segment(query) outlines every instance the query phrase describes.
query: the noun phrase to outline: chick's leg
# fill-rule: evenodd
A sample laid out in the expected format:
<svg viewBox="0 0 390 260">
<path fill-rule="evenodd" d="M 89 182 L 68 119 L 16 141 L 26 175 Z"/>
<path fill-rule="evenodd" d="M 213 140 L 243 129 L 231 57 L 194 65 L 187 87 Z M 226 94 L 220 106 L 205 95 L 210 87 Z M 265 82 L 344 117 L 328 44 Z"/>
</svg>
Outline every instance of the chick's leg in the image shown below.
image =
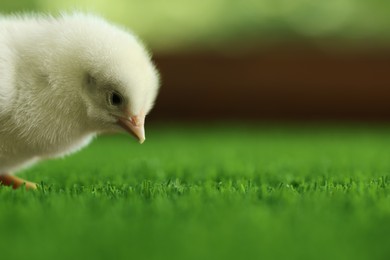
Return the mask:
<svg viewBox="0 0 390 260">
<path fill-rule="evenodd" d="M 24 184 L 27 190 L 31 189 L 35 189 L 37 188 L 37 184 L 25 180 L 12 175 L 6 174 L 1 175 L 0 173 L 0 185 L 8 186 L 12 186 L 14 190 L 18 188 Z"/>
</svg>

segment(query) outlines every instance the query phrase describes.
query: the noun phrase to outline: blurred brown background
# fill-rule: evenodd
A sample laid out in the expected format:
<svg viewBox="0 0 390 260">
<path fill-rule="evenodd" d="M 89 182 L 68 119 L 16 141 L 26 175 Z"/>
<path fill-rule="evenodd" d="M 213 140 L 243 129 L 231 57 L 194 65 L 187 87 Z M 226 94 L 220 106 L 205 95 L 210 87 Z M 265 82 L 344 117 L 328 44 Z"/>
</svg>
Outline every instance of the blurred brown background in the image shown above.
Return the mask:
<svg viewBox="0 0 390 260">
<path fill-rule="evenodd" d="M 253 49 L 248 52 L 236 54 L 234 49 L 222 53 L 202 51 L 178 53 L 168 53 L 156 55 L 155 60 L 161 72 L 163 85 L 153 117 L 157 119 L 198 119 L 202 120 L 219 119 L 314 120 L 324 119 L 329 120 L 338 120 L 381 121 L 390 119 L 390 49 L 358 48 L 353 50 L 343 49 L 325 50 L 303 42 Z"/>
<path fill-rule="evenodd" d="M 2 13 L 39 11 L 55 14 L 61 11 L 79 10 L 96 13 L 133 30 L 145 41 L 152 51 L 162 79 L 162 89 L 155 108 L 148 119 L 153 121 L 190 120 L 322 120 L 390 121 L 390 1 L 384 0 L 293 0 L 205 0 L 189 1 L 171 0 L 167 1 L 157 0 L 146 1 L 130 0 L 97 1 L 85 0 L 21 0 L 17 1 L 1 1 L 0 6 Z"/>
</svg>

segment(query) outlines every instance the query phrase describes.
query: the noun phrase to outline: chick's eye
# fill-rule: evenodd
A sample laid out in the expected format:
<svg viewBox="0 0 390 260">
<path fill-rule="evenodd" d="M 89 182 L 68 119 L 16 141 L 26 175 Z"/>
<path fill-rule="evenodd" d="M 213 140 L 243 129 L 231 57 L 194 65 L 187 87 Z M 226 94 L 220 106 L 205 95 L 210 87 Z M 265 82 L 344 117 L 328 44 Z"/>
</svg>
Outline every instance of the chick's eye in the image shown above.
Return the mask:
<svg viewBox="0 0 390 260">
<path fill-rule="evenodd" d="M 111 105 L 115 106 L 119 106 L 123 103 L 123 99 L 121 95 L 119 93 L 115 92 L 111 92 L 109 96 L 109 101 Z"/>
</svg>

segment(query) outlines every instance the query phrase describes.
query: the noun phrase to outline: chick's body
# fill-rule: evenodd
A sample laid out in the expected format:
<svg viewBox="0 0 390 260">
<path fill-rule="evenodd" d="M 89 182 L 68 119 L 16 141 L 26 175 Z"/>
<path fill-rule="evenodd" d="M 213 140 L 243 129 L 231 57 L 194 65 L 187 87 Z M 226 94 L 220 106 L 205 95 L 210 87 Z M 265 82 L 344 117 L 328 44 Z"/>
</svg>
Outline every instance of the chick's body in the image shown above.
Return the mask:
<svg viewBox="0 0 390 260">
<path fill-rule="evenodd" d="M 96 16 L 81 14 L 70 14 L 55 18 L 47 16 L 14 16 L 0 18 L 0 175 L 16 171 L 40 160 L 64 155 L 79 150 L 90 142 L 98 133 L 126 130 L 135 134 L 143 142 L 143 119 L 152 107 L 158 88 L 158 76 L 148 54 L 134 35 L 107 22 Z"/>
</svg>

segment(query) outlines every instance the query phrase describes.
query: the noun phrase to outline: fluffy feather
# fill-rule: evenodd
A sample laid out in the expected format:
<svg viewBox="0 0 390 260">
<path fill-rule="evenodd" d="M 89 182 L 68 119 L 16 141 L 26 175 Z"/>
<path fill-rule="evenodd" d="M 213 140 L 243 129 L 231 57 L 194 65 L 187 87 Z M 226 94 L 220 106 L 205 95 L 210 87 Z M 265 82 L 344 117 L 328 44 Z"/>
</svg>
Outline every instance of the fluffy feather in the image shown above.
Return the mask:
<svg viewBox="0 0 390 260">
<path fill-rule="evenodd" d="M 143 128 L 143 118 L 152 108 L 158 89 L 158 75 L 151 61 L 150 56 L 141 43 L 132 33 L 109 23 L 98 16 L 76 13 L 57 17 L 32 15 L 0 17 L 0 175 L 26 167 L 40 160 L 60 156 L 74 152 L 84 147 L 99 133 L 123 130 L 117 121 L 126 118 L 125 124 Z M 132 117 L 142 119 L 134 124 Z M 112 95 L 117 92 L 120 97 Z M 116 104 L 119 97 L 120 105 Z"/>
</svg>

